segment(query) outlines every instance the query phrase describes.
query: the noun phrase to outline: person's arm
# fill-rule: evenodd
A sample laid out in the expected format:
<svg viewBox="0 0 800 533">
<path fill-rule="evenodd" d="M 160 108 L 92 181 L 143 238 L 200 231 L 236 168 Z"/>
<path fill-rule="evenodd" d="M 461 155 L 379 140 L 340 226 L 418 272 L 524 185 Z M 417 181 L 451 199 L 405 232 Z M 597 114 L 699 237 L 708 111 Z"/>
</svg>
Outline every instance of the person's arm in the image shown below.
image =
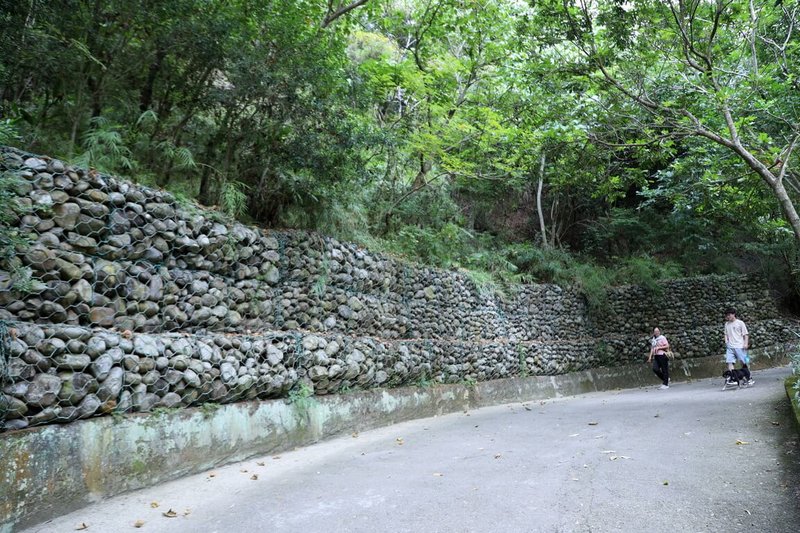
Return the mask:
<svg viewBox="0 0 800 533">
<path fill-rule="evenodd" d="M 748 349 L 749 345 L 749 332 L 745 323 L 743 321 L 742 324 L 742 332 L 744 344 L 744 349 Z"/>
</svg>

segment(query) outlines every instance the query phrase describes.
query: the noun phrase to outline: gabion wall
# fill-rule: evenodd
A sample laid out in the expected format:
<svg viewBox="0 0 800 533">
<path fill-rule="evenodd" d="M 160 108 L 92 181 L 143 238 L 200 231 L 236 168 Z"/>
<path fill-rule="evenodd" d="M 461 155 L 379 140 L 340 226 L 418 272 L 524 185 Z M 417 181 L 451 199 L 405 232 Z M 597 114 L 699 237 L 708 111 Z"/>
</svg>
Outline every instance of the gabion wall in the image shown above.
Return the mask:
<svg viewBox="0 0 800 533">
<path fill-rule="evenodd" d="M 608 315 L 590 318 L 580 295 L 553 285 L 526 285 L 504 299 L 482 293 L 464 274 L 417 267 L 312 233 L 261 230 L 236 223 L 211 210 L 203 210 L 164 191 L 150 189 L 92 171 L 70 167 L 59 161 L 4 149 L 0 151 L 0 171 L 17 177 L 18 205 L 26 210 L 13 225 L 30 238 L 0 274 L 0 429 L 16 429 L 49 422 L 65 422 L 106 413 L 138 411 L 260 398 L 297 397 L 381 386 L 472 381 L 540 374 L 552 374 L 642 361 L 650 328 L 661 325 L 681 357 L 701 357 L 722 352 L 722 311 L 735 304 L 751 330 L 754 346 L 764 346 L 789 340 L 790 334 L 761 280 L 749 277 L 714 277 L 668 282 L 657 301 L 636 286 L 612 290 Z"/>
</svg>

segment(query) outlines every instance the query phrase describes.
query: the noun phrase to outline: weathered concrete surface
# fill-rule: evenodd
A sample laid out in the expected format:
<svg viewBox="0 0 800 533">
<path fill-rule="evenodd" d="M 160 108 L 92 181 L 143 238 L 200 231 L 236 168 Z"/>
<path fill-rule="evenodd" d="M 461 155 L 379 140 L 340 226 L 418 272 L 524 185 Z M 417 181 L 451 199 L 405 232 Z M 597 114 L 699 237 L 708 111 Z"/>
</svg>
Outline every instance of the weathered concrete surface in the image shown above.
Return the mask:
<svg viewBox="0 0 800 533">
<path fill-rule="evenodd" d="M 126 531 L 139 521 L 143 531 L 173 533 L 326 531 L 331 533 L 388 531 L 461 532 L 746 532 L 795 533 L 800 520 L 800 446 L 783 388 L 788 366 L 754 372 L 755 387 L 721 392 L 719 378 L 676 383 L 666 392 L 655 386 L 492 407 L 417 420 L 336 439 L 294 451 L 268 455 L 104 501 L 31 529 L 30 533 L 66 533 L 85 523 L 91 531 Z"/>
<path fill-rule="evenodd" d="M 0 455 L 3 467 L 0 483 L 0 531 L 10 531 L 14 526 L 25 527 L 69 512 L 101 499 L 127 491 L 157 484 L 260 454 L 281 452 L 337 435 L 480 407 L 505 403 L 570 396 L 588 392 L 656 383 L 648 365 L 639 366 L 595 370 L 560 376 L 523 378 L 481 383 L 474 386 L 456 385 L 371 391 L 338 396 L 311 398 L 288 404 L 283 401 L 255 402 L 222 406 L 215 410 L 195 410 L 83 421 L 64 426 L 49 426 L 0 436 Z M 673 382 L 677 382 L 720 374 L 722 365 L 718 357 L 676 363 Z M 785 357 L 762 354 L 753 367 L 762 368 L 785 363 Z M 545 453 L 558 453 L 556 448 Z"/>
</svg>

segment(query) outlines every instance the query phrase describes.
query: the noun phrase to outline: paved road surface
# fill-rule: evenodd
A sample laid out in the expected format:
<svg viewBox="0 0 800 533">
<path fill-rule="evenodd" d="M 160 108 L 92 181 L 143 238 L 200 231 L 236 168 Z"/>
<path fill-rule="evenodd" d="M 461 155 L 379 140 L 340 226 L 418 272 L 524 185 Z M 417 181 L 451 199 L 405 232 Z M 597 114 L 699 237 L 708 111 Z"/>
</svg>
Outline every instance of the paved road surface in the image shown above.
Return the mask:
<svg viewBox="0 0 800 533">
<path fill-rule="evenodd" d="M 800 532 L 800 445 L 782 385 L 788 367 L 755 372 L 756 386 L 745 390 L 720 391 L 721 379 L 674 384 L 667 392 L 654 387 L 589 394 L 576 397 L 501 406 L 410 422 L 326 442 L 275 456 L 261 457 L 108 500 L 31 529 L 37 532 L 71 532 L 84 523 L 90 532 L 136 531 L 135 523 L 148 532 L 573 532 Z"/>
</svg>

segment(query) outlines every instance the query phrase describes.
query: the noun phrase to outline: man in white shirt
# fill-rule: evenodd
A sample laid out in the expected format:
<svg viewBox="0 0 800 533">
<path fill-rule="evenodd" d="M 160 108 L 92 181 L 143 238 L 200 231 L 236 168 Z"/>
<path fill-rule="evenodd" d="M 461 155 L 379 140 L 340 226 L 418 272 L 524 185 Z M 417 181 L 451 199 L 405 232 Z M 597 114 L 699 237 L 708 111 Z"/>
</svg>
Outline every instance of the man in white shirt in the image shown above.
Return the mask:
<svg viewBox="0 0 800 533">
<path fill-rule="evenodd" d="M 741 361 L 748 385 L 754 384 L 754 380 L 750 377 L 750 371 L 748 367 L 749 359 L 747 352 L 749 345 L 749 333 L 745 323 L 736 317 L 736 309 L 730 308 L 725 311 L 725 329 L 726 361 L 728 370 L 733 370 L 737 359 Z"/>
</svg>

